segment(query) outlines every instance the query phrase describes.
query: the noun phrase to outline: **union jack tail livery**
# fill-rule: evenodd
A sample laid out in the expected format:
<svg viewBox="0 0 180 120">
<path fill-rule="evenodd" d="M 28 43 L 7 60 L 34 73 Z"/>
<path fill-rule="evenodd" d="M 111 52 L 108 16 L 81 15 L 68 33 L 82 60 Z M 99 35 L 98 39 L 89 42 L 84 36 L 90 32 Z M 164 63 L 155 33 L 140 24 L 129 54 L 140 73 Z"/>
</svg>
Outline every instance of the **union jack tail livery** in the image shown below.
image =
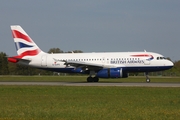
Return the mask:
<svg viewBox="0 0 180 120">
<path fill-rule="evenodd" d="M 39 54 L 39 53 L 43 53 L 42 51 L 29 36 L 21 27 L 22 26 L 17 25 L 13 25 L 12 27 L 11 25 L 12 35 L 14 39 L 15 45 L 17 52 L 18 56 L 9 57 L 8 60 L 15 63 L 19 61 L 21 59 L 26 59 L 26 56 L 35 56 Z"/>
<path fill-rule="evenodd" d="M 33 56 L 38 54 L 42 51 L 41 50 L 29 36 L 21 27 L 22 26 L 18 26 L 19 25 L 15 26 L 11 26 L 12 34 L 12 35 L 14 39 L 15 44 L 17 52 L 18 55 L 22 57 L 27 56 Z"/>
</svg>

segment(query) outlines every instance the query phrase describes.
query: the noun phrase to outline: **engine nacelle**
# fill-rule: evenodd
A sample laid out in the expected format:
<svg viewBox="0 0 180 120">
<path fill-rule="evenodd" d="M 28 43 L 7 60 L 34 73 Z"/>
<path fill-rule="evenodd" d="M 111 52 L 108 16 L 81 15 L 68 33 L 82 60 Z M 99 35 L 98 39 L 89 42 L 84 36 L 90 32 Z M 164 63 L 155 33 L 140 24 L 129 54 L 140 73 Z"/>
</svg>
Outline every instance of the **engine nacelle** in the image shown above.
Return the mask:
<svg viewBox="0 0 180 120">
<path fill-rule="evenodd" d="M 129 75 L 125 72 L 123 72 L 122 68 L 106 68 L 108 69 L 103 69 L 99 71 L 96 75 L 96 77 L 103 78 L 127 78 L 128 76 Z"/>
</svg>

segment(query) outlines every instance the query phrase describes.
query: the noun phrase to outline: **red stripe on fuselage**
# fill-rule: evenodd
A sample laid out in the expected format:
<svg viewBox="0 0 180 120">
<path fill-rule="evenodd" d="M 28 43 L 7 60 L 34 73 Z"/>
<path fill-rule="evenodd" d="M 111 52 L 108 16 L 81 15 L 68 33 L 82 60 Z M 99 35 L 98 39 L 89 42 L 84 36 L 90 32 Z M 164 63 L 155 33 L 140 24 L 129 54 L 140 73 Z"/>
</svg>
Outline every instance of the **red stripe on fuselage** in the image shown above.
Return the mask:
<svg viewBox="0 0 180 120">
<path fill-rule="evenodd" d="M 132 55 L 130 56 L 139 57 L 150 57 L 151 56 L 152 58 L 152 55 L 146 54 L 140 54 L 138 55 Z"/>
<path fill-rule="evenodd" d="M 20 38 L 28 42 L 31 42 L 32 44 L 32 41 L 30 37 L 25 35 L 22 33 L 16 30 L 12 30 L 13 39 L 14 38 Z"/>
</svg>

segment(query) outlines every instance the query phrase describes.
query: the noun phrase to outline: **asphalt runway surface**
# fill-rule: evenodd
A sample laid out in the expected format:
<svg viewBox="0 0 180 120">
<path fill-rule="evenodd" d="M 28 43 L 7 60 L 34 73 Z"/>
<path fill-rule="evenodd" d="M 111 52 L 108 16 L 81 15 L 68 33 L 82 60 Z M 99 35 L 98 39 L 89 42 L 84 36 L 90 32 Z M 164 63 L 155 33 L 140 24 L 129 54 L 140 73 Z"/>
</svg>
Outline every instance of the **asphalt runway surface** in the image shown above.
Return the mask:
<svg viewBox="0 0 180 120">
<path fill-rule="evenodd" d="M 136 87 L 180 87 L 180 83 L 99 83 L 101 82 L 97 83 L 89 83 L 83 82 L 85 83 L 79 82 L 0 82 L 0 85 L 31 85 L 46 86 L 121 86 Z"/>
</svg>

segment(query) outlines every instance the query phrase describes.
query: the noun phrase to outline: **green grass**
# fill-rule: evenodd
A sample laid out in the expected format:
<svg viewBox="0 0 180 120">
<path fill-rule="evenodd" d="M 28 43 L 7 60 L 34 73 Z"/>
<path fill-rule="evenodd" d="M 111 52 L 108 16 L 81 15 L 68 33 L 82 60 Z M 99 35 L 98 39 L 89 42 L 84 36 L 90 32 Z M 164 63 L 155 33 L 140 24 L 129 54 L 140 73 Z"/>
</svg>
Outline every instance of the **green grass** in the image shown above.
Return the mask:
<svg viewBox="0 0 180 120">
<path fill-rule="evenodd" d="M 3 81 L 54 81 L 71 82 L 86 82 L 86 80 L 87 76 L 0 76 L 0 82 Z M 110 79 L 102 79 L 100 78 L 99 82 L 146 82 L 145 77 L 146 76 L 138 77 L 133 76 L 133 77 L 126 78 Z M 156 77 L 150 76 L 151 82 L 180 82 L 180 77 Z"/>
<path fill-rule="evenodd" d="M 142 87 L 76 87 L 54 86 L 0 86 L 0 119 L 48 119 L 77 120 L 95 120 L 99 119 L 103 120 L 132 119 L 159 119 L 180 119 L 180 88 L 164 88 Z"/>
</svg>

